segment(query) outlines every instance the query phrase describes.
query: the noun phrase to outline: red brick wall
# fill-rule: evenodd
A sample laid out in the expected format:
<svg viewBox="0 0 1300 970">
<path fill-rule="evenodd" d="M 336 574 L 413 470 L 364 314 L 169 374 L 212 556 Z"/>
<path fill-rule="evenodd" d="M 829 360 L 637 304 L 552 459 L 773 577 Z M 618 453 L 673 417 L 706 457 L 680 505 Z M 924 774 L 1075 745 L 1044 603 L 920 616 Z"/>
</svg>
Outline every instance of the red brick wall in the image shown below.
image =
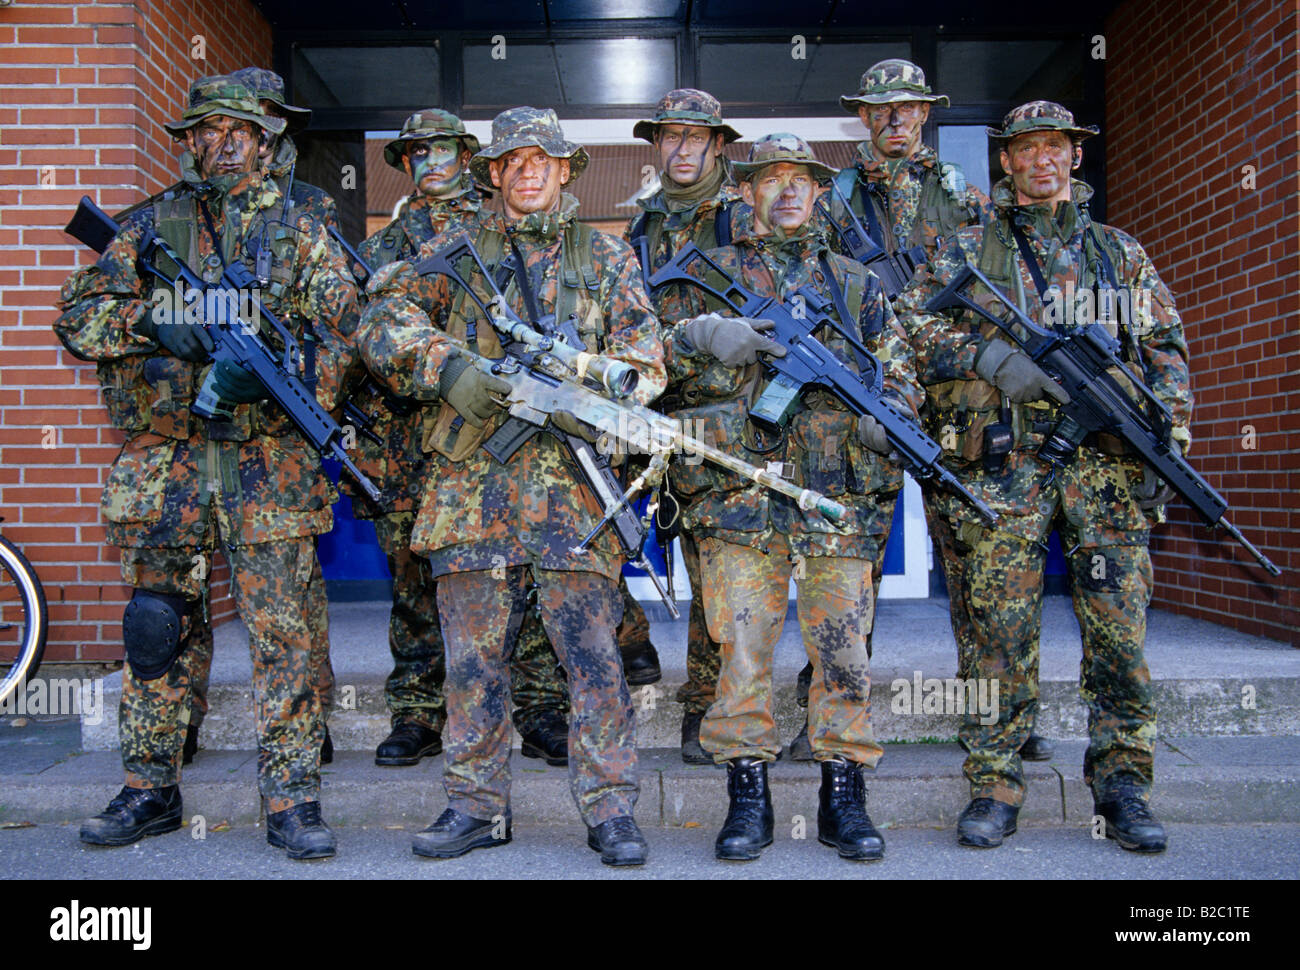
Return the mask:
<svg viewBox="0 0 1300 970">
<path fill-rule="evenodd" d="M 176 150 L 159 123 L 179 116 L 191 78 L 250 65 L 270 66 L 270 26 L 248 0 L 217 0 L 213 2 L 37 3 L 28 0 L 0 9 L 0 277 L 0 515 L 5 516 L 4 534 L 22 547 L 41 575 L 50 605 L 49 661 L 120 659 L 120 611 L 128 593 L 120 584 L 117 550 L 107 547 L 98 509 L 99 490 L 122 437 L 109 428 L 92 365 L 76 361 L 62 350 L 51 330 L 59 286 L 74 267 L 91 262 L 91 253 L 61 232 L 83 193 L 109 211 L 119 209 L 176 180 Z M 216 617 L 233 616 L 223 568 L 215 574 Z M 195 34 L 205 39 L 204 60 L 190 57 Z M 42 185 L 42 168 L 53 174 L 54 187 Z"/>
<path fill-rule="evenodd" d="M 1296 504 L 1300 489 L 1300 254 L 1300 10 L 1294 2 L 1227 0 L 1193 4 L 1170 0 L 1128 0 L 1106 22 L 1106 134 L 1109 220 L 1139 238 L 1174 292 L 1188 335 L 1195 394 L 1192 462 L 1231 504 L 1230 519 L 1286 572 L 1271 586 L 1259 581 L 1266 576 L 1230 538 L 1212 541 L 1187 507 L 1179 502 L 1155 539 L 1156 605 L 1300 646 L 1300 512 Z M 1254 168 L 1254 188 L 1243 187 L 1245 165 Z M 1246 447 L 1250 426 L 1255 433 L 1254 449 Z"/>
</svg>

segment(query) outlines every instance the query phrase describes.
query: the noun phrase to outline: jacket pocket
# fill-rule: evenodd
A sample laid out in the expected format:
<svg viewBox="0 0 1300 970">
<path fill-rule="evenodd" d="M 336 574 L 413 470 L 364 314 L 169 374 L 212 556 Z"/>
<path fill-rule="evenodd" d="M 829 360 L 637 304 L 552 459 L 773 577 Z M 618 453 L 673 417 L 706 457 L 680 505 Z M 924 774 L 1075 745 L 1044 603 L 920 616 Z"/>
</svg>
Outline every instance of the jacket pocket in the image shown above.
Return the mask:
<svg viewBox="0 0 1300 970">
<path fill-rule="evenodd" d="M 195 395 L 194 378 L 195 366 L 189 362 L 170 356 L 156 356 L 147 358 L 143 367 L 144 382 L 153 390 L 149 420 L 149 430 L 154 434 L 176 440 L 187 440 L 191 433 L 191 415 L 189 407 Z"/>
<path fill-rule="evenodd" d="M 129 440 L 123 447 L 108 476 L 101 498 L 101 508 L 106 520 L 115 523 L 155 523 L 160 520 L 163 512 L 167 481 L 172 464 L 176 445 L 173 440 L 151 434 L 143 434 Z"/>
<path fill-rule="evenodd" d="M 741 399 L 727 401 L 676 411 L 672 416 L 683 421 L 685 432 L 708 445 L 748 461 L 752 458 L 744 451 L 743 438 L 748 420 L 746 406 Z M 674 492 L 685 500 L 709 490 L 723 492 L 745 488 L 749 484 L 746 479 L 708 461 L 698 454 L 684 453 L 673 459 L 671 480 Z"/>
<path fill-rule="evenodd" d="M 985 428 L 999 420 L 1002 399 L 996 387 L 983 381 L 963 381 L 944 382 L 927 387 L 928 397 L 925 414 L 925 429 L 927 434 L 940 444 L 946 458 L 968 463 L 978 461 L 984 453 Z"/>
<path fill-rule="evenodd" d="M 103 361 L 96 364 L 97 376 L 103 390 L 106 408 L 113 427 L 130 435 L 143 431 L 150 426 L 150 403 L 151 391 L 143 376 L 144 364 L 149 359 L 138 354 L 127 357 Z"/>
</svg>

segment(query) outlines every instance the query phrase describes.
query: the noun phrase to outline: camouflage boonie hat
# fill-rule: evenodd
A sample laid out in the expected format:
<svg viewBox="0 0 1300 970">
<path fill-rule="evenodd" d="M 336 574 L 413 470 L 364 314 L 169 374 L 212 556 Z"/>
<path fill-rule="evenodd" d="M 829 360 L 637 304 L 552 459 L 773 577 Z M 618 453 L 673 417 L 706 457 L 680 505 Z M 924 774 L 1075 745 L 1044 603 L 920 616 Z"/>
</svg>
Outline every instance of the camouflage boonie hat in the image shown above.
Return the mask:
<svg viewBox="0 0 1300 970">
<path fill-rule="evenodd" d="M 402 158 L 406 151 L 406 143 L 418 140 L 451 137 L 460 139 L 463 146 L 476 154 L 480 149 L 480 143 L 476 136 L 468 133 L 461 119 L 447 111 L 435 108 L 427 108 L 413 114 L 406 119 L 397 138 L 385 145 L 384 158 L 389 165 L 403 172 Z"/>
<path fill-rule="evenodd" d="M 249 121 L 276 135 L 283 134 L 287 124 L 285 120 L 268 116 L 262 109 L 256 95 L 250 88 L 236 82 L 227 75 L 201 77 L 190 85 L 187 106 L 180 121 L 162 125 L 175 139 L 183 137 L 185 131 L 211 115 L 222 115 Z"/>
<path fill-rule="evenodd" d="M 1062 105 L 1048 101 L 1034 101 L 1015 108 L 1004 117 L 1002 128 L 986 127 L 988 138 L 999 141 L 1008 141 L 1017 135 L 1032 131 L 1059 130 L 1078 140 L 1101 133 L 1097 126 L 1077 126 L 1072 113 Z"/>
<path fill-rule="evenodd" d="M 733 166 L 739 178 L 746 179 L 768 165 L 783 162 L 807 165 L 819 181 L 832 179 L 837 174 L 835 170 L 817 160 L 807 142 L 792 133 L 781 132 L 765 135 L 754 143 L 745 162 L 732 162 Z"/>
<path fill-rule="evenodd" d="M 859 90 L 856 95 L 840 96 L 840 103 L 849 112 L 856 113 L 860 105 L 873 105 L 911 101 L 938 103 L 947 108 L 950 103 L 946 95 L 932 94 L 921 68 L 909 61 L 902 59 L 887 59 L 872 66 L 861 77 Z"/>
<path fill-rule="evenodd" d="M 275 72 L 265 69 L 251 67 L 232 72 L 230 79 L 251 89 L 259 100 L 271 101 L 285 117 L 288 123 L 287 132 L 292 133 L 304 130 L 309 124 L 312 113 L 311 109 L 287 104 L 285 100 L 285 83 L 283 78 Z"/>
<path fill-rule="evenodd" d="M 551 157 L 570 159 L 570 182 L 576 180 L 590 160 L 583 146 L 565 140 L 555 111 L 524 106 L 506 110 L 497 115 L 492 124 L 492 141 L 471 159 L 470 170 L 473 177 L 485 186 L 492 186 L 487 161 L 500 158 L 509 152 L 523 147 L 538 147 Z"/>
<path fill-rule="evenodd" d="M 663 96 L 656 109 L 653 119 L 638 121 L 633 130 L 634 137 L 653 143 L 657 126 L 674 123 L 713 128 L 724 134 L 724 143 L 730 143 L 740 138 L 740 133 L 722 121 L 720 102 L 709 93 L 696 89 L 674 89 Z"/>
</svg>

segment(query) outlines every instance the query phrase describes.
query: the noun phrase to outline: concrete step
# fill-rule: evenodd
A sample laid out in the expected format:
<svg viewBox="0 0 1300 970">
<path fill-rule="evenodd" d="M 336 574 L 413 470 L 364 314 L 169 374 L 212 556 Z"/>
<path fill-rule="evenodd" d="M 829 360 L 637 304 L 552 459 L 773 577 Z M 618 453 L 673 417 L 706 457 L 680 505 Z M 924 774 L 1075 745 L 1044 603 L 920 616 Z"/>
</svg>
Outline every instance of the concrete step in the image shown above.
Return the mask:
<svg viewBox="0 0 1300 970">
<path fill-rule="evenodd" d="M 1160 730 L 1164 737 L 1222 736 L 1226 737 L 1300 734 L 1300 652 L 1279 642 L 1248 636 L 1174 614 L 1152 611 L 1148 618 L 1147 660 L 1151 669 Z M 954 676 L 955 652 L 945 600 L 886 600 L 879 603 L 873 660 L 872 719 L 876 737 L 889 742 L 955 738 L 962 717 L 954 709 L 938 704 L 946 679 Z M 337 690 L 330 726 L 337 750 L 371 752 L 390 730 L 382 686 L 391 666 L 386 637 L 387 603 L 348 603 L 331 605 L 331 643 Z M 1086 738 L 1086 710 L 1078 699 L 1079 631 L 1067 597 L 1048 597 L 1043 614 L 1040 669 L 1042 706 L 1038 730 L 1053 739 Z M 235 750 L 255 748 L 250 665 L 246 631 L 238 621 L 217 629 L 208 716 L 200 739 L 205 748 Z M 678 745 L 682 710 L 673 697 L 685 679 L 686 621 L 659 620 L 651 609 L 652 636 L 660 655 L 665 678 L 654 687 L 634 688 L 639 747 L 666 748 Z M 774 713 L 783 738 L 793 737 L 803 721 L 794 699 L 794 680 L 806 658 L 793 608 L 776 651 Z M 103 690 L 102 717 L 83 718 L 82 745 L 86 751 L 116 749 L 120 674 L 97 685 Z"/>
<path fill-rule="evenodd" d="M 1189 823 L 1300 822 L 1300 738 L 1175 739 L 1159 741 L 1152 807 L 1164 821 Z M 334 763 L 323 769 L 322 807 L 329 823 L 341 825 L 426 825 L 446 806 L 441 783 L 442 757 L 407 768 L 378 768 L 368 752 L 339 752 Z M 98 813 L 121 785 L 121 766 L 116 752 L 65 753 L 61 758 L 32 756 L 0 767 L 0 822 L 66 822 Z M 877 770 L 868 774 L 868 809 L 880 827 L 953 825 L 968 799 L 961 748 L 953 744 L 890 744 Z M 640 751 L 641 792 L 636 815 L 643 826 L 717 828 L 726 812 L 725 773 L 720 767 L 683 765 L 676 750 L 653 749 Z M 207 827 L 256 823 L 262 811 L 256 785 L 256 751 L 202 751 L 185 771 L 182 789 L 187 820 L 200 815 Z M 1029 792 L 1020 820 L 1028 826 L 1088 823 L 1094 807 L 1082 777 L 1083 742 L 1062 742 L 1052 763 L 1027 764 Z M 571 825 L 576 819 L 566 771 L 515 754 L 512 759 L 512 807 L 515 818 L 528 824 Z M 814 829 L 820 776 L 816 764 L 780 762 L 770 774 L 777 825 L 792 831 L 801 824 Z"/>
</svg>

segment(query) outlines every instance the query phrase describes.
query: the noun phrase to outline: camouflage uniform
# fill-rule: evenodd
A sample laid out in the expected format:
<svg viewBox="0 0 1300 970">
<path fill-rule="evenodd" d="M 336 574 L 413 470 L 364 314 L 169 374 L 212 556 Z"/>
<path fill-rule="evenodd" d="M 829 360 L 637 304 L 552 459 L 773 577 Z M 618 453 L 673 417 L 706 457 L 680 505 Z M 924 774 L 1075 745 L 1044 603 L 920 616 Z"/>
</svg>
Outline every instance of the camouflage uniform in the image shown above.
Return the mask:
<svg viewBox="0 0 1300 970">
<path fill-rule="evenodd" d="M 231 569 L 237 608 L 249 631 L 259 740 L 259 786 L 270 814 L 319 799 L 319 757 L 324 728 L 320 698 L 314 686 L 311 578 L 319 569 L 313 537 L 330 529 L 335 495 L 314 451 L 276 406 L 268 402 L 236 405 L 231 420 L 200 420 L 189 411 L 208 366 L 176 358 L 151 337 L 151 283 L 140 278 L 136 265 L 141 234 L 152 223 L 206 279 L 220 276 L 222 259 L 252 261 L 261 227 L 280 217 L 283 200 L 278 183 L 259 172 L 215 178 L 201 185 L 191 165 L 183 197 L 135 212 L 90 273 L 74 275 L 62 294 L 55 330 L 73 356 L 96 362 L 113 423 L 128 437 L 108 477 L 102 501 L 110 542 L 122 548 L 123 580 L 133 587 L 205 603 L 212 551 L 220 540 Z M 316 390 L 323 407 L 335 406 L 355 357 L 346 339 L 357 324 L 356 291 L 342 256 L 317 220 L 291 211 L 291 226 L 270 228 L 271 272 L 261 294 L 269 309 L 300 337 L 306 320 L 315 320 L 321 344 L 316 360 Z M 158 788 L 178 783 L 184 727 L 192 712 L 192 656 L 185 650 L 164 677 L 141 681 L 129 665 L 124 668 L 120 734 L 128 787 Z M 167 129 L 175 135 L 211 114 L 249 119 L 278 134 L 283 122 L 265 117 L 251 91 L 224 78 L 207 78 L 192 86 L 185 119 Z M 216 240 L 197 216 L 203 203 L 222 230 Z"/>
<path fill-rule="evenodd" d="M 789 463 L 797 483 L 835 498 L 850 509 L 838 528 L 814 512 L 802 512 L 791 500 L 706 463 L 681 466 L 677 479 L 687 501 L 685 523 L 699 539 L 705 610 L 711 635 L 723 645 L 718 697 L 705 715 L 699 740 L 719 763 L 746 756 L 774 761 L 781 749 L 771 712 L 772 654 L 786 618 L 790 575 L 797 579 L 800 625 L 814 672 L 810 711 L 810 742 L 817 761 L 838 757 L 874 767 L 883 753 L 870 731 L 869 666 L 865 640 L 875 604 L 870 566 L 886 536 L 882 498 L 898 491 L 902 473 L 859 443 L 856 417 L 828 394 L 813 391 L 805 395 L 782 438 L 763 451 L 764 459 Z M 857 263 L 830 252 L 822 236 L 806 227 L 788 238 L 745 231 L 732 245 L 708 253 L 728 274 L 753 292 L 787 299 L 801 285 L 828 292 L 820 258 L 825 256 L 864 342 L 883 362 L 886 389 L 902 408 L 913 413 L 920 400 L 906 340 L 875 276 Z M 693 421 L 707 439 L 749 460 L 756 430 L 747 417 L 747 402 L 766 385 L 761 365 L 729 369 L 709 355 L 696 352 L 685 337 L 685 322 L 671 329 L 665 337 L 673 398 L 697 403 L 675 410 L 673 416 Z M 778 133 L 758 140 L 738 171 L 747 173 L 779 161 L 807 164 L 820 179 L 831 173 L 796 136 Z M 838 334 L 823 331 L 817 337 L 850 367 L 858 368 L 851 349 Z M 694 295 L 686 297 L 696 314 L 709 308 L 706 300 Z"/>
<path fill-rule="evenodd" d="M 568 455 L 549 433 L 535 436 L 504 466 L 477 447 L 501 422 L 497 415 L 480 428 L 464 423 L 445 401 L 430 441 L 433 446 L 411 548 L 428 559 L 436 578 L 447 656 L 444 786 L 452 809 L 482 820 L 506 811 L 509 801 L 509 731 L 505 726 L 510 700 L 504 662 L 525 610 L 531 577 L 546 630 L 568 674 L 573 711 L 568 735 L 570 788 L 588 826 L 631 814 L 637 791 L 633 712 L 614 637 L 619 611 L 616 589 L 623 562 L 609 530 L 604 530 L 581 560 L 569 552 L 600 517 L 597 502 L 579 485 Z M 642 376 L 634 399 L 644 404 L 662 392 L 665 381 L 660 335 L 630 247 L 611 236 L 592 234 L 592 280 L 578 278 L 578 289 L 561 285 L 560 261 L 567 237 L 582 231 L 573 218 L 576 201 L 568 199 L 558 212 L 535 212 L 509 225 L 503 218 L 485 218 L 476 239 L 480 249 L 502 251 L 510 228 L 543 313 L 576 307 L 585 344 L 634 365 Z M 407 262 L 382 269 L 372 282 L 358 340 L 368 366 L 394 393 L 426 402 L 437 401 L 442 367 L 452 356 L 452 341 L 468 339 L 464 302 L 444 276 L 422 275 Z M 473 158 L 470 169 L 478 181 L 488 183 L 487 160 L 529 145 L 570 161 L 570 180 L 580 175 L 588 160 L 582 147 L 564 141 L 553 111 L 517 107 L 493 120 L 494 143 Z M 500 355 L 496 332 L 480 324 L 473 339 L 481 355 Z M 517 312 L 525 305 L 513 280 L 505 294 Z"/>
<path fill-rule="evenodd" d="M 642 267 L 647 275 L 659 269 L 689 242 L 706 251 L 729 243 L 741 221 L 744 207 L 725 158 L 720 156 L 713 172 L 687 191 L 675 190 L 666 174 L 660 177 L 667 185 L 648 197 L 636 200 L 643 212 L 629 220 L 623 236 L 637 248 L 639 238 L 644 236 L 649 265 Z M 720 645 L 709 636 L 704 614 L 698 551 L 694 534 L 684 530 L 679 534 L 682 557 L 692 590 L 687 639 L 687 680 L 678 691 L 675 699 L 684 705 L 686 715 L 703 714 L 714 700 L 721 661 Z M 740 138 L 739 133 L 721 121 L 721 104 L 708 93 L 693 89 L 679 89 L 668 92 L 660 101 L 653 119 L 639 121 L 634 127 L 634 136 L 654 143 L 658 125 L 675 123 L 716 129 L 728 144 Z M 670 315 L 678 310 L 670 288 L 651 295 L 662 324 L 669 325 L 682 317 Z M 675 406 L 672 401 L 660 401 L 661 409 Z"/>
<path fill-rule="evenodd" d="M 936 317 L 924 308 L 967 262 L 976 265 L 1035 320 L 1044 320 L 1044 305 L 1010 231 L 1019 224 L 1049 286 L 1095 287 L 1104 277 L 1104 259 L 1112 261 L 1118 284 L 1150 303 L 1135 299 L 1134 321 L 1120 336 L 1132 378 L 1143 381 L 1175 414 L 1174 438 L 1187 448 L 1191 404 L 1185 339 L 1172 297 L 1140 245 L 1129 235 L 1091 220 L 1086 206 L 1093 192 L 1084 182 L 1071 181 L 1072 199 L 1054 214 L 1046 205 L 1018 206 L 1014 183 L 1007 177 L 992 192 L 998 218 L 989 224 L 961 229 L 900 299 L 899 314 L 917 352 L 918 372 L 931 400 L 926 429 L 945 446 L 948 468 L 1002 517 L 996 526 L 988 529 L 960 499 L 944 495 L 934 501 L 956 539 L 961 571 L 959 589 L 972 624 L 973 648 L 967 675 L 998 680 L 999 720 L 986 727 L 969 715 L 959 734 L 969 753 L 965 767 L 973 798 L 990 798 L 1017 807 L 1023 802 L 1025 785 L 1019 749 L 1029 734 L 1037 698 L 1038 646 L 1046 539 L 1053 527 L 1060 529 L 1073 582 L 1072 595 L 1084 642 L 1080 689 L 1089 713 L 1089 744 L 1084 775 L 1099 801 L 1118 788 L 1150 789 L 1156 724 L 1143 648 L 1152 574 L 1147 546 L 1150 523 L 1133 493 L 1142 480 L 1142 465 L 1112 439 L 1089 437 L 1072 464 L 1053 475 L 1035 453 L 1055 422 L 1056 405 L 1048 400 L 1013 405 L 974 372 L 977 356 L 989 346 L 995 328 L 964 312 Z M 999 139 L 1034 129 L 1063 130 L 1078 139 L 1096 130 L 1074 128 L 1072 115 L 1058 105 L 1036 101 L 1009 114 Z M 984 430 L 1009 412 L 1015 446 L 999 469 L 987 470 L 982 459 Z"/>
</svg>

